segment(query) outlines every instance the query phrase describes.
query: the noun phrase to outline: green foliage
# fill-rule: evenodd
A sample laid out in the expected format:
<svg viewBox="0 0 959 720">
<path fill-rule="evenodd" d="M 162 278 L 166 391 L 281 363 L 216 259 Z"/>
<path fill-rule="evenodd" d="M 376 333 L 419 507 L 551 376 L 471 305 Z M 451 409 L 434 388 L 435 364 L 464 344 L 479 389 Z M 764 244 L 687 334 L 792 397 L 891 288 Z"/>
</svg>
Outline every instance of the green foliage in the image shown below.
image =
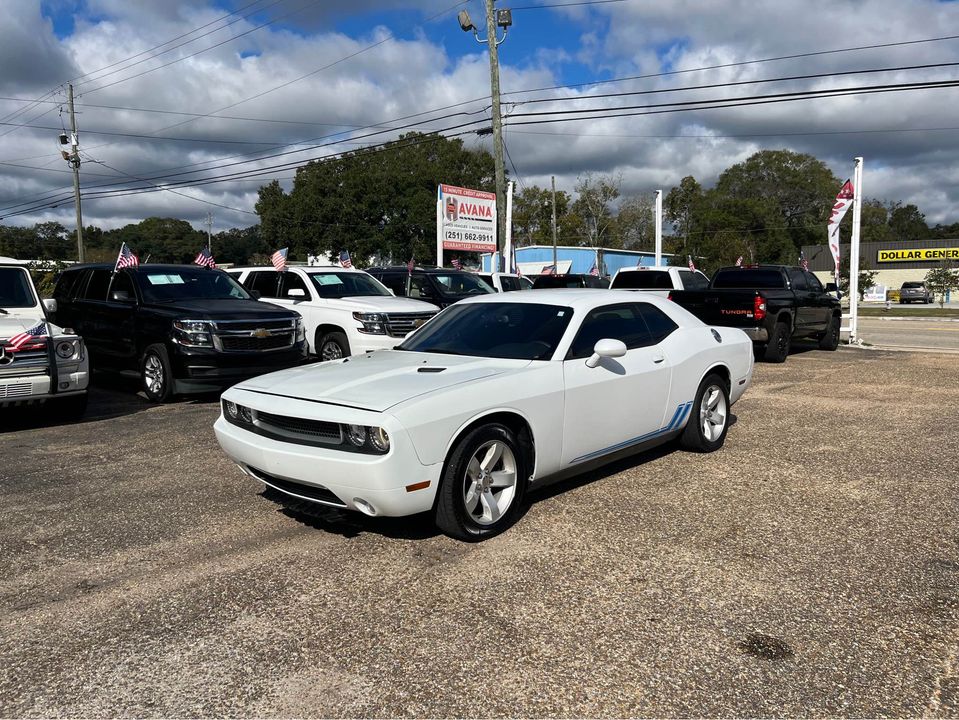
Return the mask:
<svg viewBox="0 0 959 720">
<path fill-rule="evenodd" d="M 514 242 L 519 245 L 552 245 L 552 191 L 531 184 L 514 195 L 512 216 Z M 556 191 L 556 209 L 558 229 L 558 237 L 564 234 L 560 232 L 562 220 L 568 216 L 571 203 L 570 195 L 563 191 Z"/>
<path fill-rule="evenodd" d="M 888 225 L 893 239 L 901 241 L 912 241 L 925 239 L 929 237 L 930 233 L 924 216 L 915 205 L 911 204 L 903 206 L 898 202 L 890 206 Z"/>
<path fill-rule="evenodd" d="M 31 262 L 27 267 L 30 274 L 36 287 L 38 295 L 42 298 L 47 298 L 51 297 L 56 283 L 56 280 L 60 272 L 68 266 L 65 262 L 53 260 L 55 261 L 39 261 Z"/>
<path fill-rule="evenodd" d="M 857 293 L 862 301 L 865 291 L 874 285 L 878 272 L 864 269 L 862 267 L 862 259 L 860 256 L 860 266 L 858 274 L 858 284 Z M 850 259 L 848 253 L 840 259 L 840 277 L 839 288 L 844 296 L 849 295 L 850 283 Z"/>
<path fill-rule="evenodd" d="M 937 298 L 941 308 L 944 306 L 946 294 L 959 289 L 959 270 L 954 269 L 950 263 L 942 263 L 939 267 L 933 268 L 928 271 L 924 279 L 926 286 Z"/>
<path fill-rule="evenodd" d="M 615 232 L 612 204 L 620 196 L 621 176 L 606 175 L 594 177 L 592 173 L 586 173 L 578 178 L 576 190 L 578 196 L 572 207 L 572 211 L 579 221 L 573 228 L 579 242 L 568 243 L 593 247 L 622 247 L 622 240 Z"/>
</svg>

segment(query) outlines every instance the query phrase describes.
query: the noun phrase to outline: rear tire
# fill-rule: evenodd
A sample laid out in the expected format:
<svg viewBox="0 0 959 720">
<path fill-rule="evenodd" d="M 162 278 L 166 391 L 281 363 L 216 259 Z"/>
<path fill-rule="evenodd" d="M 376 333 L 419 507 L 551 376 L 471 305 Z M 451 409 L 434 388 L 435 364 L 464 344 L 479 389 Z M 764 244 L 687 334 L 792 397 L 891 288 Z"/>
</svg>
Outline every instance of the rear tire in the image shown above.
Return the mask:
<svg viewBox="0 0 959 720">
<path fill-rule="evenodd" d="M 173 396 L 173 377 L 171 365 L 166 347 L 161 344 L 152 344 L 145 349 L 141 362 L 141 375 L 144 391 L 149 400 L 159 403 L 169 402 Z"/>
<path fill-rule="evenodd" d="M 729 421 L 729 391 L 724 379 L 716 374 L 710 374 L 703 380 L 698 389 L 694 400 L 689 420 L 679 440 L 680 446 L 688 451 L 704 453 L 712 452 L 723 446 L 728 429 Z"/>
<path fill-rule="evenodd" d="M 319 335 L 315 345 L 316 353 L 320 361 L 326 361 L 339 359 L 347 357 L 351 354 L 349 342 L 345 334 L 338 331 L 334 331 Z"/>
<path fill-rule="evenodd" d="M 528 473 L 525 448 L 511 429 L 499 423 L 491 423 L 477 428 L 458 441 L 449 457 L 438 489 L 434 518 L 437 527 L 445 534 L 456 539 L 475 542 L 495 536 L 510 527 L 517 518 L 525 495 Z"/>
<path fill-rule="evenodd" d="M 841 318 L 833 316 L 828 329 L 819 339 L 819 347 L 821 350 L 834 351 L 838 348 L 840 342 L 841 326 Z"/>
<path fill-rule="evenodd" d="M 765 350 L 764 357 L 765 362 L 778 363 L 786 362 L 785 361 L 789 353 L 791 342 L 791 329 L 787 322 L 779 321 L 776 324 Z"/>
</svg>

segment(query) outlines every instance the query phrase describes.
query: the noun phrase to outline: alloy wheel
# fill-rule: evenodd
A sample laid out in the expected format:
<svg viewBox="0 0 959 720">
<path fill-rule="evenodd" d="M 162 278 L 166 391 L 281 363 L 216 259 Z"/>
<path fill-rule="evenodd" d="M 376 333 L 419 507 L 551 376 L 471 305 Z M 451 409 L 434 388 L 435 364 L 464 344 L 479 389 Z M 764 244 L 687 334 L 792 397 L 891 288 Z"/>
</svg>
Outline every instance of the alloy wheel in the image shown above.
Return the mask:
<svg viewBox="0 0 959 720">
<path fill-rule="evenodd" d="M 160 359 L 157 355 L 151 353 L 145 358 L 144 365 L 144 379 L 147 390 L 156 395 L 161 395 L 164 388 L 164 371 L 162 363 Z"/>
<path fill-rule="evenodd" d="M 333 341 L 329 341 L 323 344 L 321 352 L 321 359 L 324 361 L 339 359 L 344 357 L 343 350 L 337 342 Z"/>
<path fill-rule="evenodd" d="M 480 525 L 491 525 L 498 521 L 508 510 L 516 495 L 517 483 L 517 469 L 516 460 L 512 450 L 507 444 L 499 440 L 492 440 L 481 445 L 474 453 L 467 466 L 463 484 L 463 499 L 465 510 L 472 520 Z"/>
<path fill-rule="evenodd" d="M 725 397 L 721 388 L 715 385 L 710 385 L 703 395 L 700 407 L 699 419 L 703 435 L 709 442 L 713 442 L 721 436 L 727 421 L 727 407 Z"/>
</svg>

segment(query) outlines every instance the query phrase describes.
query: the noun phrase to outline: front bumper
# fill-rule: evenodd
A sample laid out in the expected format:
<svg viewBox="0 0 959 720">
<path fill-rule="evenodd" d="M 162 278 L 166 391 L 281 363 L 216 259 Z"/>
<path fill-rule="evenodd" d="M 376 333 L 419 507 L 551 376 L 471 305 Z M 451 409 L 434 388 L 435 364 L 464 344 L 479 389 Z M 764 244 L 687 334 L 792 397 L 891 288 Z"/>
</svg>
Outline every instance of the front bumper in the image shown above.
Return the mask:
<svg viewBox="0 0 959 720">
<path fill-rule="evenodd" d="M 265 437 L 228 422 L 221 414 L 213 427 L 222 449 L 245 473 L 287 495 L 329 506 L 386 516 L 404 516 L 431 510 L 442 471 L 443 462 L 427 466 L 420 463 L 408 434 L 393 420 L 377 413 L 233 390 L 230 399 L 261 411 L 303 418 L 348 423 L 382 425 L 388 429 L 391 441 L 390 451 L 384 455 L 369 455 L 328 447 L 309 446 Z M 429 481 L 427 487 L 407 492 L 407 486 Z"/>
<path fill-rule="evenodd" d="M 300 365 L 307 360 L 307 343 L 302 341 L 291 348 L 277 351 L 226 353 L 204 348 L 188 348 L 175 344 L 170 358 L 174 377 L 175 392 L 183 394 L 216 391 L 253 377 Z"/>
<path fill-rule="evenodd" d="M 87 391 L 89 380 L 89 374 L 86 368 L 70 370 L 61 367 L 58 376 L 58 388 L 56 393 L 51 391 L 51 378 L 47 375 L 34 375 L 21 377 L 9 376 L 0 378 L 0 407 L 42 402 L 81 394 Z"/>
</svg>

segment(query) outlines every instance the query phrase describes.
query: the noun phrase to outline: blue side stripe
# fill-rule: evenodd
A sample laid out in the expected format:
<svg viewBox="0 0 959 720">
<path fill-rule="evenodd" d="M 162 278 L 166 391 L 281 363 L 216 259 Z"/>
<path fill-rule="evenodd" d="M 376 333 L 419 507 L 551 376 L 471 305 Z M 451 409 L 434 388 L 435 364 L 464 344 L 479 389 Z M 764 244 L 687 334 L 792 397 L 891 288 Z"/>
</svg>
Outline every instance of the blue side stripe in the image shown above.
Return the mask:
<svg viewBox="0 0 959 720">
<path fill-rule="evenodd" d="M 692 406 L 693 402 L 689 401 L 678 406 L 669 424 L 657 430 L 616 444 L 603 449 L 573 459 L 569 464 L 575 464 L 596 458 L 628 447 L 664 434 L 666 434 L 678 428 L 682 423 Z"/>
</svg>

